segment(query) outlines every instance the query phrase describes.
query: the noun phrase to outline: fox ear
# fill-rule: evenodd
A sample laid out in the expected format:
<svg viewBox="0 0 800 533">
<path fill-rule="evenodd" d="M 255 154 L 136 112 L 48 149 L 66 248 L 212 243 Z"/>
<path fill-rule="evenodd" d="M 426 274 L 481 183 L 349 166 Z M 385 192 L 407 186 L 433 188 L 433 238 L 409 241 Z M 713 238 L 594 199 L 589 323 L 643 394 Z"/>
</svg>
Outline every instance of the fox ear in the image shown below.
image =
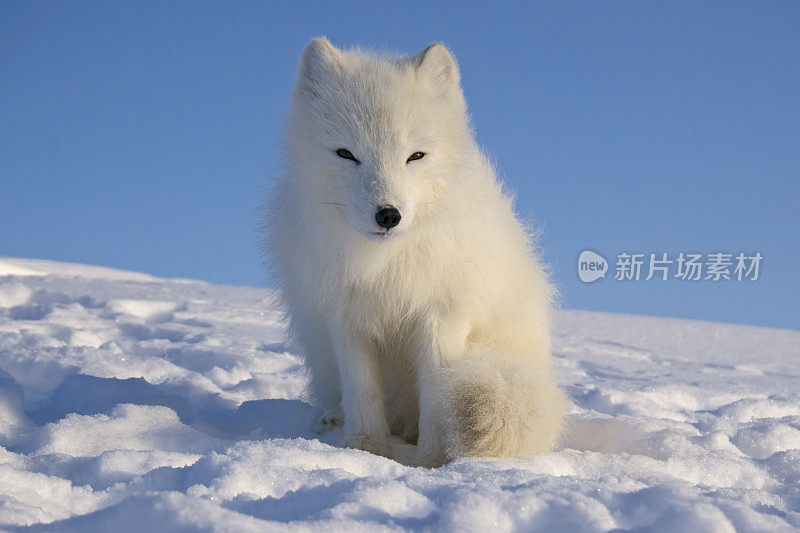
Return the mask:
<svg viewBox="0 0 800 533">
<path fill-rule="evenodd" d="M 303 85 L 309 88 L 319 81 L 327 78 L 327 74 L 341 62 L 342 56 L 341 52 L 329 42 L 327 38 L 323 36 L 314 39 L 308 44 L 304 52 L 300 63 L 298 84 Z"/>
<path fill-rule="evenodd" d="M 456 60 L 447 48 L 441 44 L 435 43 L 429 46 L 415 58 L 418 78 L 425 78 L 442 94 L 458 88 L 460 80 L 458 66 Z"/>
</svg>

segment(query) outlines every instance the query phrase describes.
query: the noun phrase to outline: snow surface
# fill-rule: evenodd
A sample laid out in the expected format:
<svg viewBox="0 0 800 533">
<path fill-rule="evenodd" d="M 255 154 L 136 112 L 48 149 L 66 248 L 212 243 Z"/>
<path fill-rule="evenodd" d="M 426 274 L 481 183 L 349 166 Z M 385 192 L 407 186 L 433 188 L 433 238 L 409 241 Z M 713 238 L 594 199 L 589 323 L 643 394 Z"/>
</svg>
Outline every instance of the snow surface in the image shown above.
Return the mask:
<svg viewBox="0 0 800 533">
<path fill-rule="evenodd" d="M 79 265 L 0 257 L 0 525 L 3 529 L 140 531 L 145 530 L 323 530 L 372 531 L 414 529 L 472 531 L 542 530 L 561 531 L 797 531 L 800 524 L 800 332 L 679 320 L 568 311 L 558 314 L 555 335 L 558 374 L 574 402 L 562 448 L 552 453 L 504 460 L 460 460 L 436 470 L 404 466 L 392 460 L 338 447 L 341 430 L 317 438 L 312 432 L 315 411 L 305 402 L 303 368 L 294 348 L 284 344 L 273 292 L 265 289 L 228 287 Z"/>
</svg>

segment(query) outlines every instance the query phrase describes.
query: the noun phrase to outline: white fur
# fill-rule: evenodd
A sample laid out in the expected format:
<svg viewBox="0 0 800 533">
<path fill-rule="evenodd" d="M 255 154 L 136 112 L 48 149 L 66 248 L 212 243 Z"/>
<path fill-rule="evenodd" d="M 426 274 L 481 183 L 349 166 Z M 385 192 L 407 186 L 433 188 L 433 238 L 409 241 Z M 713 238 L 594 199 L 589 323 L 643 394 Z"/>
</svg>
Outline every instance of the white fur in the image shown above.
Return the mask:
<svg viewBox="0 0 800 533">
<path fill-rule="evenodd" d="M 503 193 L 493 168 L 474 142 L 455 60 L 447 49 L 436 43 L 414 58 L 400 58 L 336 49 L 323 37 L 310 42 L 302 58 L 288 122 L 287 173 L 277 184 L 266 207 L 266 244 L 275 278 L 280 285 L 293 336 L 306 356 L 314 399 L 325 412 L 318 428 L 334 423 L 339 404 L 344 410 L 345 444 L 392 457 L 389 434 L 417 443 L 418 463 L 435 465 L 457 456 L 503 456 L 546 451 L 555 444 L 566 402 L 552 375 L 549 330 L 552 290 L 530 246 L 528 233 L 514 216 L 511 199 Z M 374 213 L 383 205 L 397 206 L 402 217 L 399 225 L 380 236 Z M 337 156 L 339 148 L 348 148 L 361 164 Z M 406 161 L 417 150 L 426 153 L 422 160 Z"/>
</svg>

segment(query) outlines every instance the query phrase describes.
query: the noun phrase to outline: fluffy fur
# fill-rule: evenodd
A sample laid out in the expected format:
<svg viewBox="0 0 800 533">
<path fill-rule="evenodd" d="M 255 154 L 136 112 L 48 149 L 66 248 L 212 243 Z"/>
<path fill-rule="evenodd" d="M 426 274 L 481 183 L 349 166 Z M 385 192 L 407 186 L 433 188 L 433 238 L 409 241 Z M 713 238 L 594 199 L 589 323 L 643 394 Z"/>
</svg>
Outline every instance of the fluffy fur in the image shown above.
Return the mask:
<svg viewBox="0 0 800 533">
<path fill-rule="evenodd" d="M 460 456 L 503 456 L 546 451 L 556 443 L 566 402 L 552 375 L 549 330 L 552 290 L 530 246 L 527 232 L 514 215 L 510 198 L 503 193 L 493 168 L 474 141 L 455 60 L 446 48 L 436 43 L 415 57 L 392 57 L 335 48 L 323 37 L 311 41 L 302 57 L 288 121 L 286 175 L 276 184 L 266 208 L 266 245 L 273 274 L 279 283 L 294 340 L 301 346 L 310 372 L 310 388 L 323 413 L 317 428 L 323 429 L 343 421 L 346 445 L 392 457 L 390 433 L 417 445 L 417 463 L 434 466 Z M 403 217 L 397 226 L 386 231 L 376 223 L 375 212 L 387 204 L 396 207 Z M 341 148 L 349 150 L 358 162 L 336 155 Z M 426 154 L 420 159 L 407 161 L 415 151 Z"/>
</svg>

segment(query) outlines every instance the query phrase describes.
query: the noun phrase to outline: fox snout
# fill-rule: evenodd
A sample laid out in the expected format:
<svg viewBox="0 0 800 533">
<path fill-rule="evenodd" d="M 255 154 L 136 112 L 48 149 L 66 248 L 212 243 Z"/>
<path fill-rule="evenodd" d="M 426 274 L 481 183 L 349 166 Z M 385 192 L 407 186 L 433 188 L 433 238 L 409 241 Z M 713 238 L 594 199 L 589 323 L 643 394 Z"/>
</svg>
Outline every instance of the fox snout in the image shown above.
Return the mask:
<svg viewBox="0 0 800 533">
<path fill-rule="evenodd" d="M 389 205 L 379 207 L 375 215 L 375 220 L 379 226 L 388 230 L 398 225 L 402 217 L 399 211 L 396 207 Z"/>
</svg>

